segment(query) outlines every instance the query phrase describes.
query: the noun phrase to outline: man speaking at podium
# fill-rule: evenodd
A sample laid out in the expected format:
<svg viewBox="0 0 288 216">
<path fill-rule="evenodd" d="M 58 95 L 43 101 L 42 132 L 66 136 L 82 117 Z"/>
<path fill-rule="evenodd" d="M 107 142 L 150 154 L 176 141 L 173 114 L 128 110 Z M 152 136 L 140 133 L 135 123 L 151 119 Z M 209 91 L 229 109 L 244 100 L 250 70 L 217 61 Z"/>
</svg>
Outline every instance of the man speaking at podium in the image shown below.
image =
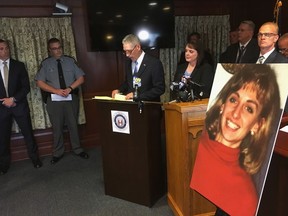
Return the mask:
<svg viewBox="0 0 288 216">
<path fill-rule="evenodd" d="M 123 47 L 123 53 L 128 59 L 125 66 L 125 70 L 126 76 L 125 80 L 119 88 L 112 91 L 112 98 L 114 98 L 116 94 L 124 94 L 126 100 L 133 99 L 136 101 L 153 101 L 160 102 L 160 96 L 165 92 L 165 88 L 164 73 L 163 66 L 160 60 L 144 52 L 141 47 L 140 40 L 138 37 L 132 34 L 128 34 L 122 41 Z"/>
</svg>

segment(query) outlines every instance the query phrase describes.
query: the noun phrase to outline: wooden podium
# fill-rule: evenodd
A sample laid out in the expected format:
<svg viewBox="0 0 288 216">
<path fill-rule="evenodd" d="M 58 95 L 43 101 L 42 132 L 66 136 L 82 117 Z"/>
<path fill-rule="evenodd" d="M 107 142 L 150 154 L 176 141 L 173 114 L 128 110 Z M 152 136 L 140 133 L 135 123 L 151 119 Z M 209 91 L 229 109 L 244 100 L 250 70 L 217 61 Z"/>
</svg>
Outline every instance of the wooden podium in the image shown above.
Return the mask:
<svg viewBox="0 0 288 216">
<path fill-rule="evenodd" d="M 209 215 L 214 215 L 216 208 L 212 203 L 190 188 L 190 183 L 193 167 L 195 161 L 199 140 L 204 123 L 204 121 L 208 100 L 204 100 L 200 101 L 178 103 L 164 104 L 165 114 L 166 140 L 167 168 L 168 198 L 168 203 L 176 216 Z"/>
<path fill-rule="evenodd" d="M 160 198 L 165 194 L 164 172 L 164 164 L 162 159 L 161 140 L 161 103 L 145 102 L 141 105 L 141 111 L 138 103 L 132 102 L 108 100 L 97 100 L 97 112 L 99 115 L 99 121 L 96 123 L 101 125 L 100 133 L 100 137 L 102 149 L 104 181 L 105 187 L 105 194 L 150 207 Z M 127 112 L 130 120 L 125 123 L 129 124 L 130 130 L 129 134 L 125 133 L 113 132 L 112 124 L 116 121 L 111 114 L 113 110 L 120 113 Z M 125 120 L 120 120 L 122 125 Z"/>
</svg>

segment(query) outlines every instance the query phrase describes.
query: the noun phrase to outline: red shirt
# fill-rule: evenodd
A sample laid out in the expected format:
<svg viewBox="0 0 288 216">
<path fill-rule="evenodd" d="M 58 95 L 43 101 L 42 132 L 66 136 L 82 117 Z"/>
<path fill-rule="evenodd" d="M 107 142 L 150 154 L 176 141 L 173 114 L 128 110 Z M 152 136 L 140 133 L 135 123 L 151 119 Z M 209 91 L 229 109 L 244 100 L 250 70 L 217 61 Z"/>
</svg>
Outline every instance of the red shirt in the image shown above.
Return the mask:
<svg viewBox="0 0 288 216">
<path fill-rule="evenodd" d="M 200 140 L 192 177 L 190 187 L 198 192 L 212 202 L 218 207 L 224 210 L 224 211 L 232 216 L 253 216 L 255 215 L 258 202 L 258 196 L 251 177 L 245 170 L 241 168 L 238 161 L 240 152 L 239 148 L 236 149 L 228 147 L 218 142 L 209 139 L 207 132 L 204 132 Z"/>
</svg>

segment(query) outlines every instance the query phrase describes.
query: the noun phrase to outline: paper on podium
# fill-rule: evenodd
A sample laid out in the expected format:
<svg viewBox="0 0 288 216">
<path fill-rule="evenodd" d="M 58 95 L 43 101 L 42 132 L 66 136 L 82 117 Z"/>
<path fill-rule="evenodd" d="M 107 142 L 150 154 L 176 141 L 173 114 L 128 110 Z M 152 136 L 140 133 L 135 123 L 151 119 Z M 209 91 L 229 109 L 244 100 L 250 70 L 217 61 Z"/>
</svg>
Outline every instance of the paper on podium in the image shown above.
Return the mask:
<svg viewBox="0 0 288 216">
<path fill-rule="evenodd" d="M 115 98 L 113 99 L 118 100 L 125 101 L 126 99 L 125 100 L 125 95 L 120 94 L 116 93 L 118 94 L 115 94 Z"/>
<path fill-rule="evenodd" d="M 108 96 L 95 96 L 91 99 L 95 99 L 108 100 L 113 100 L 113 98 Z"/>
<path fill-rule="evenodd" d="M 132 99 L 127 100 L 125 99 L 125 95 L 119 94 L 115 94 L 115 97 L 114 98 L 107 96 L 95 96 L 91 99 L 96 99 L 107 100 L 111 100 L 126 101 L 132 101 Z"/>
</svg>

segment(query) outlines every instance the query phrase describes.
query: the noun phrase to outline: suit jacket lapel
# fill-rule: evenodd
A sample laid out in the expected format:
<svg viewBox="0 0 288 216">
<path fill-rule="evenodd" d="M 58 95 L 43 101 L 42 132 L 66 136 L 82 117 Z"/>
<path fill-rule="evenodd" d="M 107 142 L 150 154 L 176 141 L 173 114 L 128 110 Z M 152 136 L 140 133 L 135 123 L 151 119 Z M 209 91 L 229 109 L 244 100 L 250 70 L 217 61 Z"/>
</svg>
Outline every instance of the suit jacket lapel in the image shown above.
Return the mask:
<svg viewBox="0 0 288 216">
<path fill-rule="evenodd" d="M 8 87 L 9 89 L 9 84 L 11 81 L 12 79 L 13 81 L 12 77 L 13 73 L 12 72 L 14 68 L 14 65 L 11 58 L 10 57 L 9 68 L 9 72 L 8 83 Z"/>
<path fill-rule="evenodd" d="M 0 89 L 1 87 L 1 94 L 2 96 L 2 94 L 6 96 L 6 91 L 4 85 L 4 83 L 3 78 L 1 73 Z M 9 66 L 9 70 L 8 85 L 8 89 L 9 87 L 9 81 L 11 78 L 9 77 L 11 77 L 10 73 L 11 69 L 11 58 L 10 61 Z M 0 97 L 1 99 L 1 96 Z"/>
<path fill-rule="evenodd" d="M 139 77 L 143 74 L 146 69 L 147 65 L 147 59 L 145 54 L 144 57 L 140 66 L 136 75 L 138 76 L 136 77 Z"/>
<path fill-rule="evenodd" d="M 6 91 L 4 85 L 3 78 L 1 74 L 0 83 L 0 91 L 1 91 L 0 95 L 5 95 L 6 95 Z M 1 99 L 1 96 L 0 97 Z"/>
<path fill-rule="evenodd" d="M 273 63 L 274 61 L 275 55 L 276 57 L 277 52 L 275 49 L 268 57 L 264 62 L 265 63 Z"/>
</svg>

